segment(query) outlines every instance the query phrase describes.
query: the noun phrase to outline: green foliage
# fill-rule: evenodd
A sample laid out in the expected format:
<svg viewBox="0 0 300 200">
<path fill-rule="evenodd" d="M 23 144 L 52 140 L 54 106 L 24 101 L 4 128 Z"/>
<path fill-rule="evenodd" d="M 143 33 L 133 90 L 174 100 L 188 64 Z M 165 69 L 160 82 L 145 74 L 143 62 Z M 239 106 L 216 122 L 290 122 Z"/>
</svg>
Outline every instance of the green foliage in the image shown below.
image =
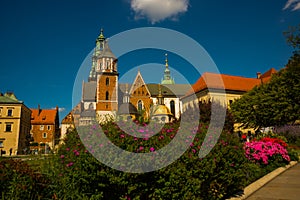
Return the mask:
<svg viewBox="0 0 300 200">
<path fill-rule="evenodd" d="M 68 134 L 65 143 L 60 149 L 57 156 L 56 176 L 52 176 L 57 180 L 55 190 L 55 194 L 58 199 L 86 198 L 107 199 L 219 199 L 224 199 L 232 195 L 241 189 L 249 183 L 249 177 L 256 176 L 249 172 L 249 163 L 245 157 L 239 138 L 228 132 L 222 133 L 219 141 L 209 154 L 205 158 L 199 159 L 198 154 L 201 148 L 204 149 L 208 147 L 201 146 L 207 130 L 207 124 L 201 123 L 199 127 L 192 127 L 186 130 L 187 141 L 190 143 L 190 147 L 180 158 L 170 165 L 157 171 L 139 174 L 122 172 L 110 168 L 97 161 L 84 147 L 75 131 Z M 143 153 L 150 152 L 152 147 L 156 150 L 168 144 L 177 133 L 179 126 L 179 122 L 165 125 L 160 132 L 148 139 L 138 138 L 127 134 L 123 131 L 113 121 L 101 126 L 111 142 L 127 151 Z M 156 128 L 146 124 L 142 124 L 136 131 L 141 130 L 145 134 Z M 97 130 L 92 126 L 86 130 L 91 139 L 95 140 L 97 136 Z M 194 141 L 188 140 L 191 133 L 196 134 Z M 95 150 L 93 147 L 88 147 L 89 152 Z M 126 124 L 121 124 L 123 130 L 126 129 Z M 80 138 L 84 140 L 88 138 Z"/>
<path fill-rule="evenodd" d="M 231 132 L 233 132 L 234 128 L 234 120 L 232 114 L 230 110 L 217 103 L 215 103 L 214 105 L 213 103 L 214 109 L 216 112 L 226 110 L 225 123 L 224 121 L 223 130 L 225 130 Z M 205 103 L 200 102 L 199 105 L 200 117 L 200 121 L 203 123 L 210 123 L 212 111 L 212 104 L 211 102 Z M 218 120 L 221 121 L 222 119 Z"/>
<path fill-rule="evenodd" d="M 245 94 L 231 105 L 231 109 L 236 121 L 243 124 L 244 127 L 256 128 L 274 126 L 281 126 L 289 123 L 293 123 L 300 118 L 300 56 L 298 51 L 295 51 L 285 68 L 281 69 L 277 74 L 273 75 L 269 83 L 265 83 L 253 89 Z M 293 33 L 289 36 L 289 41 L 298 49 L 300 45 L 299 32 Z"/>
<path fill-rule="evenodd" d="M 50 182 L 48 178 L 39 172 L 31 169 L 29 165 L 25 162 L 18 159 L 0 159 L 0 190 L 4 199 L 34 199 L 51 198 L 51 193 L 49 193 L 50 190 L 48 186 Z"/>
<path fill-rule="evenodd" d="M 293 48 L 297 50 L 298 49 L 300 49 L 300 24 L 296 27 L 290 27 L 288 31 L 284 32 L 284 34 L 287 40 L 288 44 L 290 44 Z"/>
<path fill-rule="evenodd" d="M 7 182 L 9 177 L 14 177 L 11 170 L 2 170 L 0 174 L 5 174 L 6 179 L 1 179 L 1 190 L 6 194 L 19 196 L 11 196 L 11 200 L 15 197 L 25 197 L 21 199 L 49 198 L 56 199 L 115 199 L 130 200 L 165 199 L 226 199 L 237 193 L 249 184 L 275 167 L 261 166 L 250 162 L 244 155 L 243 144 L 237 136 L 229 131 L 224 130 L 219 139 L 217 134 L 207 135 L 209 117 L 201 118 L 201 122 L 193 127 L 189 121 L 187 124 L 178 122 L 163 125 L 152 123 L 148 124 L 137 122 L 136 126 L 127 123 L 108 121 L 102 124 L 101 128 L 110 142 L 123 149 L 130 152 L 141 153 L 153 152 L 153 165 L 158 162 L 164 162 L 155 157 L 156 151 L 168 145 L 178 134 L 178 130 L 184 131 L 179 141 L 186 143 L 189 147 L 180 158 L 169 165 L 158 170 L 146 173 L 128 173 L 110 168 L 100 162 L 92 155 L 100 148 L 106 147 L 100 137 L 98 124 L 81 128 L 80 137 L 75 129 L 67 134 L 63 144 L 58 150 L 57 154 L 43 160 L 45 166 L 39 170 L 43 173 L 38 173 L 42 179 L 34 178 L 34 171 L 29 168 L 23 176 L 30 178 L 24 179 L 19 177 Z M 206 157 L 199 158 L 199 153 L 211 148 Z M 138 138 L 133 135 L 138 133 L 144 134 L 145 138 Z M 108 158 L 112 160 L 117 159 L 112 157 L 107 149 L 106 153 Z M 229 125 L 226 129 L 231 130 L 232 120 L 227 119 Z M 31 191 L 38 191 L 34 193 L 27 189 L 28 187 L 37 188 Z M 18 184 L 25 185 L 27 190 L 23 190 Z M 271 162 L 278 162 L 275 157 Z M 204 140 L 210 141 L 204 144 Z M 138 164 L 132 162 L 132 166 Z M 212 146 L 217 139 L 216 145 Z M 187 115 L 191 116 L 193 112 Z M 126 134 L 130 132 L 132 135 Z"/>
</svg>

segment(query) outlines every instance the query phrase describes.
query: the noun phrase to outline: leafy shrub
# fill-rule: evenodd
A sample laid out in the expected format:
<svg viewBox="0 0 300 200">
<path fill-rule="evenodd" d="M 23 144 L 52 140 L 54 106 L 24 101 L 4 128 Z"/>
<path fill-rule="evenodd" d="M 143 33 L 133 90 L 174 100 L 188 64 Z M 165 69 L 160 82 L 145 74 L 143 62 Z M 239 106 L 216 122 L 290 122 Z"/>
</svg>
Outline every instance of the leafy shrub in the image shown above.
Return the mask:
<svg viewBox="0 0 300 200">
<path fill-rule="evenodd" d="M 105 144 L 101 145 L 92 142 L 99 140 L 99 134 L 95 125 L 86 128 L 84 137 L 79 138 L 77 132 L 75 131 L 68 134 L 64 144 L 58 151 L 57 159 L 56 174 L 54 175 L 56 182 L 55 194 L 58 199 L 65 198 L 70 199 L 74 198 L 103 199 L 201 199 L 225 199 L 240 190 L 249 183 L 249 178 L 256 178 L 257 174 L 249 169 L 250 162 L 245 158 L 243 149 L 238 137 L 228 132 L 223 132 L 219 140 L 209 154 L 201 160 L 198 156 L 199 152 L 205 150 L 208 146 L 203 146 L 203 141 L 206 135 L 208 125 L 203 123 L 196 127 L 190 126 L 184 130 L 186 133 L 182 141 L 187 142 L 190 147 L 182 156 L 170 165 L 159 170 L 141 174 L 135 173 L 127 173 L 110 168 L 97 161 L 89 152 L 96 151 L 96 148 L 105 148 Z M 154 135 L 153 131 L 159 128 L 160 124 L 139 124 L 139 126 L 127 126 L 121 123 L 108 122 L 102 125 L 102 129 L 111 142 L 127 151 L 141 153 L 154 152 L 169 144 L 171 140 L 175 137 L 180 126 L 179 122 L 164 125 L 162 129 Z M 87 141 L 92 145 L 84 147 L 80 140 Z M 145 138 L 138 138 L 133 135 L 136 134 L 144 134 Z M 216 140 L 213 135 L 208 139 L 212 141 Z M 194 141 L 190 138 L 195 136 Z M 131 135 L 126 134 L 130 131 Z"/>
<path fill-rule="evenodd" d="M 50 183 L 48 179 L 42 174 L 30 168 L 30 166 L 25 162 L 18 159 L 0 159 L 0 191 L 2 191 L 2 195 L 7 199 L 32 199 L 51 198 L 48 185 Z"/>
<path fill-rule="evenodd" d="M 300 147 L 300 126 L 298 125 L 285 125 L 287 126 L 276 127 L 274 130 L 275 133 L 277 134 L 285 137 L 290 145 L 294 145 L 298 147 Z"/>
</svg>

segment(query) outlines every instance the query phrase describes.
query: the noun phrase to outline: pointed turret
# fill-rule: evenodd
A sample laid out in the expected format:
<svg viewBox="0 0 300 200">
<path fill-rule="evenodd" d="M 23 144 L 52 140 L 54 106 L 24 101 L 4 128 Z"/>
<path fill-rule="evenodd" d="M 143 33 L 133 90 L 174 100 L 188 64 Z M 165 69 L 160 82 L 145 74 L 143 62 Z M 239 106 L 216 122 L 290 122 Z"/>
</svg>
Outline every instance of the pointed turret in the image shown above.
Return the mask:
<svg viewBox="0 0 300 200">
<path fill-rule="evenodd" d="M 175 82 L 173 78 L 171 77 L 169 68 L 168 59 L 168 55 L 166 52 L 165 57 L 166 57 L 165 60 L 165 67 L 164 76 L 161 82 L 161 84 L 175 84 Z"/>
<path fill-rule="evenodd" d="M 101 34 L 97 37 L 96 42 L 96 50 L 98 50 L 102 51 L 104 47 L 104 42 L 106 38 L 105 37 L 103 33 L 103 28 L 101 28 L 100 33 Z"/>
</svg>

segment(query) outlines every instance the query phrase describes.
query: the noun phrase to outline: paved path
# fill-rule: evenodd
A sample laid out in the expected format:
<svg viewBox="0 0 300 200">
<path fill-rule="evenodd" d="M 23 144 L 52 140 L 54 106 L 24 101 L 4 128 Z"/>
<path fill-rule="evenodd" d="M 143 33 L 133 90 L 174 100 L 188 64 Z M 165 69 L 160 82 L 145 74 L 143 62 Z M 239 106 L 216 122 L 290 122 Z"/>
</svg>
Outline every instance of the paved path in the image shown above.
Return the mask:
<svg viewBox="0 0 300 200">
<path fill-rule="evenodd" d="M 248 197 L 247 200 L 300 200 L 300 164 L 298 163 L 272 180 L 261 188 Z"/>
</svg>

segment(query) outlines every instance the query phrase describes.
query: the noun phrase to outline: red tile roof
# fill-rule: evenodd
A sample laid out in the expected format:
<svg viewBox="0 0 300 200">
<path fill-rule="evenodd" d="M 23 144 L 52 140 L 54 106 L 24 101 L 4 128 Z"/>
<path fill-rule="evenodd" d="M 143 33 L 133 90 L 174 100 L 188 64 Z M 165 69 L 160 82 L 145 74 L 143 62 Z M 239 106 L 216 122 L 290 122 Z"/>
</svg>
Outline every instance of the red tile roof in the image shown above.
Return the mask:
<svg viewBox="0 0 300 200">
<path fill-rule="evenodd" d="M 246 92 L 250 90 L 256 86 L 269 81 L 271 77 L 272 74 L 276 73 L 276 69 L 272 68 L 258 78 L 247 78 L 245 77 L 228 75 L 211 73 L 208 72 L 204 73 L 192 87 L 193 89 L 193 93 L 196 93 L 205 89 L 220 89 L 236 91 Z M 188 94 L 188 95 L 192 93 L 191 90 Z"/>
<path fill-rule="evenodd" d="M 58 115 L 58 110 L 56 109 L 31 109 L 32 112 L 31 117 L 31 124 L 55 124 L 57 113 Z"/>
<path fill-rule="evenodd" d="M 273 68 L 270 69 L 262 75 L 261 76 L 260 78 L 270 78 L 273 74 L 277 73 L 277 70 Z"/>
</svg>

